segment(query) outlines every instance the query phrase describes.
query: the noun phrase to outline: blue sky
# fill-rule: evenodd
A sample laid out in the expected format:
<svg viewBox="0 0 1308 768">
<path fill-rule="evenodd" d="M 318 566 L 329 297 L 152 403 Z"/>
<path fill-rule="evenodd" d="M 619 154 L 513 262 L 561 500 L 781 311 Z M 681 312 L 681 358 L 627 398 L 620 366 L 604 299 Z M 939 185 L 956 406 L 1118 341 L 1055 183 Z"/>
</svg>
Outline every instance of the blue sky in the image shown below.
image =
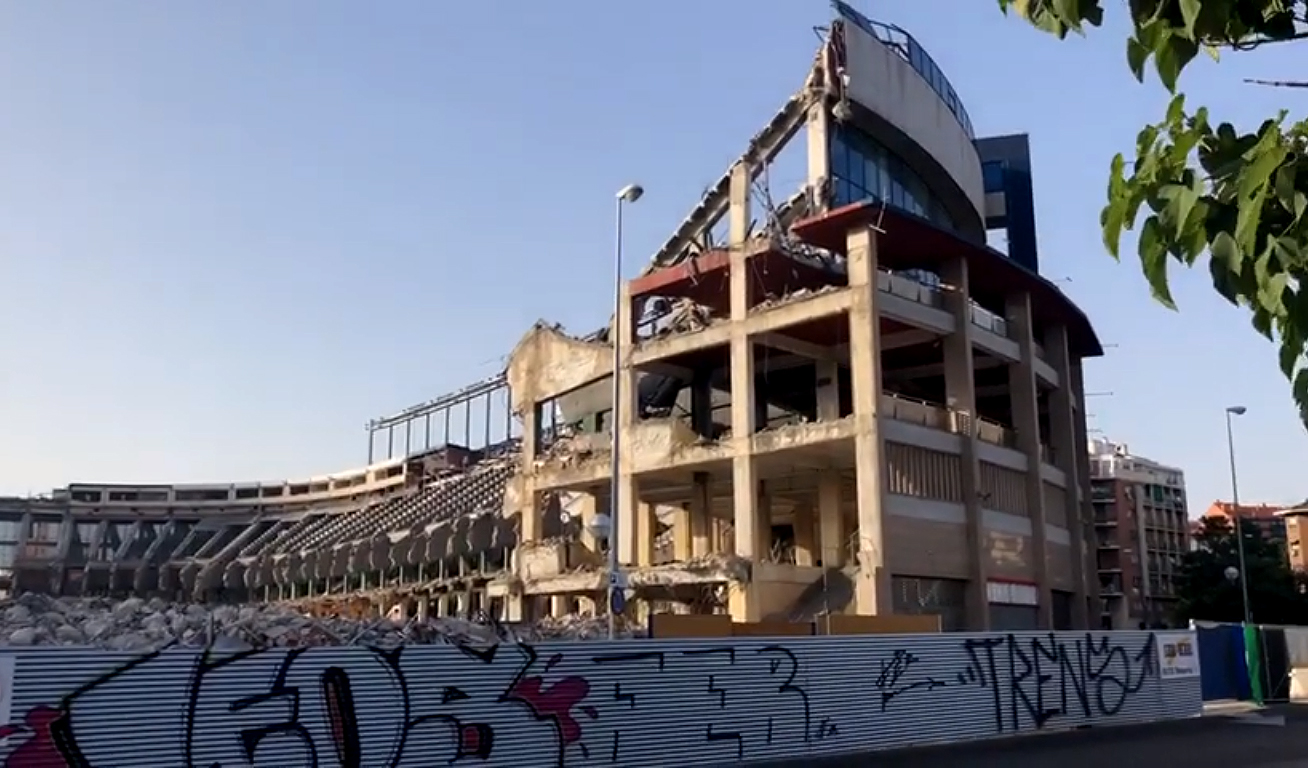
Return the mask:
<svg viewBox="0 0 1308 768">
<path fill-rule="evenodd" d="M 40 492 L 73 481 L 188 482 L 275 479 L 344 470 L 365 462 L 363 422 L 492 374 L 529 324 L 542 316 L 584 332 L 608 318 L 612 192 L 632 179 L 648 190 L 627 221 L 633 273 L 801 80 L 830 10 L 823 1 L 621 3 L 579 0 L 556 3 L 315 0 L 92 4 L 47 0 L 0 7 L 0 323 L 0 493 Z M 1163 111 L 1166 97 L 1155 81 L 1138 86 L 1126 72 L 1121 26 L 1061 44 L 999 14 L 993 1 L 861 0 L 856 8 L 912 31 L 952 79 L 980 134 L 1031 133 L 1043 269 L 1086 309 L 1110 351 L 1088 365 L 1088 391 L 1114 394 L 1091 399 L 1092 428 L 1188 473 L 1192 515 L 1229 491 L 1222 409 L 1237 402 L 1251 409 L 1238 425 L 1242 498 L 1286 502 L 1308 497 L 1302 470 L 1308 446 L 1269 345 L 1211 291 L 1204 273 L 1176 275 L 1177 315 L 1153 304 L 1134 261 L 1116 265 L 1103 251 L 1097 224 L 1109 158 Z M 1193 98 L 1250 127 L 1297 94 L 1243 85 L 1242 76 L 1286 77 L 1294 54 L 1284 48 L 1199 66 L 1184 80 Z"/>
</svg>

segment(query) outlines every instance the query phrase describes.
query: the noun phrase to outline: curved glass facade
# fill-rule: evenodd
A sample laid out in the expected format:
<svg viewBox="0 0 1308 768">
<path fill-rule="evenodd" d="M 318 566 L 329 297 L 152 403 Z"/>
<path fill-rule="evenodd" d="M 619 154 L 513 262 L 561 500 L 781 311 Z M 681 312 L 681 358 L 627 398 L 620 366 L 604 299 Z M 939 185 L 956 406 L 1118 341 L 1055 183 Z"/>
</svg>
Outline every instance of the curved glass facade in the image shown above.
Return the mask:
<svg viewBox="0 0 1308 768">
<path fill-rule="evenodd" d="M 888 205 L 924 218 L 945 229 L 955 230 L 956 226 L 943 204 L 933 196 L 922 178 L 899 158 L 862 131 L 844 125 L 834 131 L 830 149 L 831 172 L 833 187 L 833 203 L 836 207 L 868 200 L 883 201 Z"/>
</svg>

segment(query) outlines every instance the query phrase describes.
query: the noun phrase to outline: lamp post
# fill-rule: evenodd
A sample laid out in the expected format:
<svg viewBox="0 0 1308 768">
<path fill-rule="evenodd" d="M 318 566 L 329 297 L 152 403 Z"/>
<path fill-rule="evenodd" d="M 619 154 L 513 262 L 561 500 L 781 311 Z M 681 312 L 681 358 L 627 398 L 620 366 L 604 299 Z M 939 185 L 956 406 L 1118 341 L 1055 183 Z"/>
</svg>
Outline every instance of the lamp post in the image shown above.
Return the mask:
<svg viewBox="0 0 1308 768">
<path fill-rule="evenodd" d="M 1232 509 L 1234 517 L 1234 530 L 1237 541 L 1238 565 L 1238 575 L 1241 587 L 1243 614 L 1243 622 L 1247 625 L 1251 624 L 1251 610 L 1248 587 L 1248 575 L 1246 566 L 1244 540 L 1242 529 L 1242 517 L 1240 512 L 1238 484 L 1232 421 L 1232 416 L 1243 416 L 1248 410 L 1243 406 L 1229 406 L 1225 410 L 1232 493 Z"/>
<path fill-rule="evenodd" d="M 619 420 L 622 399 L 621 384 L 621 347 L 624 334 L 630 332 L 622 326 L 623 308 L 621 304 L 623 276 L 622 272 L 623 212 L 624 203 L 635 203 L 643 195 L 644 189 L 637 184 L 629 184 L 617 192 L 615 203 L 614 310 L 611 338 L 612 349 L 612 407 L 610 420 L 611 446 L 609 531 L 608 542 L 608 637 L 613 640 L 616 634 L 616 615 L 624 586 L 620 582 L 620 566 L 618 554 L 619 514 Z"/>
</svg>

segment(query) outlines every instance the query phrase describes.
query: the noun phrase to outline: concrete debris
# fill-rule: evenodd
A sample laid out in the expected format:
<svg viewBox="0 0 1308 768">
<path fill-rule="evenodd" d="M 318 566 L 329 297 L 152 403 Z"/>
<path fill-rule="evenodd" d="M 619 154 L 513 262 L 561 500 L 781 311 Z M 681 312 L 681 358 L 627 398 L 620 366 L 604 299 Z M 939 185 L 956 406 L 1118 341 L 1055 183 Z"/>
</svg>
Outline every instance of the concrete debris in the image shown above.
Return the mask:
<svg viewBox="0 0 1308 768">
<path fill-rule="evenodd" d="M 713 323 L 713 317 L 710 309 L 687 298 L 679 298 L 670 302 L 668 313 L 659 322 L 659 327 L 656 335 L 676 334 L 697 332 L 706 328 Z"/>
<path fill-rule="evenodd" d="M 842 289 L 845 286 L 837 285 L 825 285 L 817 288 L 803 288 L 792 291 L 781 296 L 768 295 L 753 309 L 755 311 L 810 299 Z"/>
<path fill-rule="evenodd" d="M 194 648 L 210 645 L 217 651 L 236 651 L 254 648 L 342 645 L 369 645 L 388 646 L 447 643 L 480 646 L 504 642 L 531 642 L 541 640 L 586 640 L 607 638 L 607 618 L 572 616 L 530 624 L 507 625 L 450 618 L 432 618 L 425 621 L 362 620 L 333 617 L 314 618 L 283 604 L 233 605 L 171 604 L 159 599 L 54 598 L 29 592 L 16 598 L 0 601 L 0 646 L 88 646 L 123 652 L 147 652 L 171 644 Z M 619 628 L 621 636 L 630 637 L 636 630 L 625 624 Z"/>
</svg>

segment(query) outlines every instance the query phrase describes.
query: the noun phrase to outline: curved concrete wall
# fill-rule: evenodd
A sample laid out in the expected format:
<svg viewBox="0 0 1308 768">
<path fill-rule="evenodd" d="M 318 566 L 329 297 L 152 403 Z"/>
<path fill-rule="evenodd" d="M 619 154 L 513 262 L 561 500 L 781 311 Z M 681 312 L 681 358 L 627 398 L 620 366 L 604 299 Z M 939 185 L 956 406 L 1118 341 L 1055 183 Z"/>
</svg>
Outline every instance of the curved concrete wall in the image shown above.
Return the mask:
<svg viewBox="0 0 1308 768">
<path fill-rule="evenodd" d="M 980 158 L 972 141 L 960 121 L 935 91 L 904 57 L 856 24 L 848 23 L 844 25 L 846 49 L 846 69 L 849 97 L 883 118 L 916 142 L 937 162 L 963 193 L 979 217 L 984 218 L 985 200 Z"/>
</svg>

